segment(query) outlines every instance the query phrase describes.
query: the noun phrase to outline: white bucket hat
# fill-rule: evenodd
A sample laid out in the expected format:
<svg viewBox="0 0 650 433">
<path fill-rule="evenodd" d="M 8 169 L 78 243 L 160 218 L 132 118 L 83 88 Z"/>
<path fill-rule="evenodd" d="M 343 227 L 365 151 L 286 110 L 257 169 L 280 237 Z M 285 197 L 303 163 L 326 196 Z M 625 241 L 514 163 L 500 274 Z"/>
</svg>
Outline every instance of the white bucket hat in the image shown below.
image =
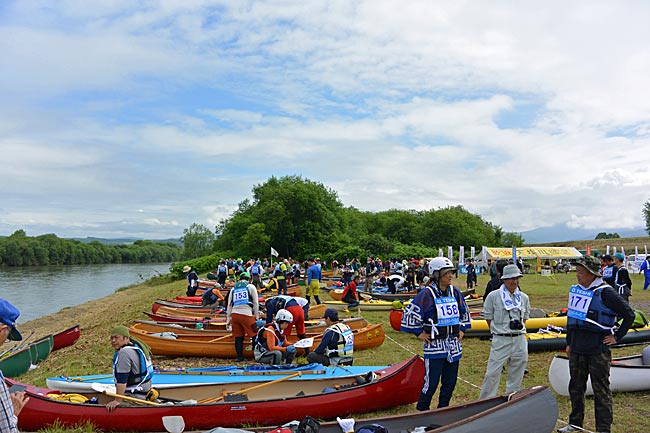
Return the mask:
<svg viewBox="0 0 650 433">
<path fill-rule="evenodd" d="M 521 277 L 523 276 L 516 264 L 512 264 L 504 267 L 502 276 L 501 277 L 502 280 L 516 278 Z"/>
<path fill-rule="evenodd" d="M 183 272 L 186 273 L 190 271 L 191 269 L 191 267 L 186 265 L 186 266 L 183 267 Z"/>
</svg>

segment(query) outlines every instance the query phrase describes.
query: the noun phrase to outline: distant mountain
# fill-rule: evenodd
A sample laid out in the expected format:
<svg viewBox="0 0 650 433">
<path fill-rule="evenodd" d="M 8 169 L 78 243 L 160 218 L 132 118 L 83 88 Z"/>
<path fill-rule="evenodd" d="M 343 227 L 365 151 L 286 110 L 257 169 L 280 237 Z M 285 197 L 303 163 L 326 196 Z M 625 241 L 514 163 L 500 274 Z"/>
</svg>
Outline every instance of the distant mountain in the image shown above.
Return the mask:
<svg viewBox="0 0 650 433">
<path fill-rule="evenodd" d="M 105 244 L 110 245 L 131 244 L 138 240 L 144 240 L 140 238 L 107 238 L 87 237 L 85 238 L 71 238 L 69 239 L 77 240 L 84 243 L 89 243 L 95 241 Z M 178 238 L 170 238 L 168 239 L 151 239 L 152 242 L 167 243 L 172 243 L 177 245 L 182 246 L 182 244 Z"/>
<path fill-rule="evenodd" d="M 533 244 L 579 240 L 593 240 L 600 232 L 611 233 L 618 233 L 623 238 L 648 236 L 643 227 L 631 229 L 592 229 L 570 228 L 563 224 L 551 226 L 538 228 L 520 233 L 523 237 L 526 245 Z"/>
</svg>

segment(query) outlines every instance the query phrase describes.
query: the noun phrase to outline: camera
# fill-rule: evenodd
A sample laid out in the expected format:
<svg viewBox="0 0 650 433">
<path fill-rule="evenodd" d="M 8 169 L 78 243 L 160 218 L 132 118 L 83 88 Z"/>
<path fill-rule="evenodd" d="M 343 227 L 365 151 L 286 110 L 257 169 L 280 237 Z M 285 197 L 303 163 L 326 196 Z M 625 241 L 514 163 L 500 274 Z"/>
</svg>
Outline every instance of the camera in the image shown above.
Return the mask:
<svg viewBox="0 0 650 433">
<path fill-rule="evenodd" d="M 524 326 L 520 320 L 518 319 L 511 319 L 509 323 L 509 328 L 512 330 L 522 330 Z"/>
</svg>

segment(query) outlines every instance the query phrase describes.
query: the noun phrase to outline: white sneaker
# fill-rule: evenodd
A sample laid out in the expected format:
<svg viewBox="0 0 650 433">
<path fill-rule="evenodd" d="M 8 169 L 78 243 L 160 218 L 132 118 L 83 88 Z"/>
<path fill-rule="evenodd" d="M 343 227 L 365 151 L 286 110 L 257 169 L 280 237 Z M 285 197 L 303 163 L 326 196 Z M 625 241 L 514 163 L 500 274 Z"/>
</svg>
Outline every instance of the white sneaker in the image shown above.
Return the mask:
<svg viewBox="0 0 650 433">
<path fill-rule="evenodd" d="M 577 427 L 570 424 L 556 431 L 559 433 L 567 433 L 580 431 L 581 429 Z"/>
</svg>

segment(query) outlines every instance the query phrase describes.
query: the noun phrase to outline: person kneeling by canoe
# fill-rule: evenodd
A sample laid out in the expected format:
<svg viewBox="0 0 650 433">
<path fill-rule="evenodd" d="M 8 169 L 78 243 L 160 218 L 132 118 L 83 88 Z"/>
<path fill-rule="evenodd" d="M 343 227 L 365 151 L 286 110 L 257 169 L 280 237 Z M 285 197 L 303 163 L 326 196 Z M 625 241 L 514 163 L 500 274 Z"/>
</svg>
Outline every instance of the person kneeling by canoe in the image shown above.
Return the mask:
<svg viewBox="0 0 650 433">
<path fill-rule="evenodd" d="M 283 332 L 293 320 L 292 314 L 283 308 L 276 312 L 275 320 L 267 325 L 260 328 L 257 332 L 254 351 L 255 360 L 259 363 L 276 365 L 280 364 L 284 360 L 288 365 L 292 362 L 296 354 L 296 348 L 292 345 L 290 345 Z"/>
<path fill-rule="evenodd" d="M 353 279 L 345 288 L 342 294 L 342 301 L 348 304 L 346 308 L 353 308 L 359 306 L 359 297 L 357 291 L 357 287 L 359 283 L 360 279 L 360 275 L 355 275 Z"/>
<path fill-rule="evenodd" d="M 217 282 L 212 289 L 206 289 L 202 297 L 202 306 L 205 307 L 220 303 L 225 303 L 225 297 L 221 293 L 219 289 L 223 286 Z"/>
<path fill-rule="evenodd" d="M 135 338 L 131 338 L 127 326 L 119 325 L 112 330 L 110 338 L 111 345 L 115 351 L 113 358 L 113 372 L 117 395 L 130 395 L 136 398 L 146 399 L 146 394 L 151 390 L 151 381 L 154 371 L 151 359 L 151 353 L 149 347 L 144 343 Z M 109 412 L 113 411 L 123 400 L 117 396 L 114 400 L 107 403 L 106 407 Z"/>
<path fill-rule="evenodd" d="M 307 361 L 311 363 L 319 363 L 326 366 L 331 365 L 352 365 L 353 361 L 353 357 L 354 335 L 349 326 L 339 321 L 338 311 L 333 308 L 328 308 L 323 315 L 328 326 L 318 347 L 307 355 Z"/>
</svg>

